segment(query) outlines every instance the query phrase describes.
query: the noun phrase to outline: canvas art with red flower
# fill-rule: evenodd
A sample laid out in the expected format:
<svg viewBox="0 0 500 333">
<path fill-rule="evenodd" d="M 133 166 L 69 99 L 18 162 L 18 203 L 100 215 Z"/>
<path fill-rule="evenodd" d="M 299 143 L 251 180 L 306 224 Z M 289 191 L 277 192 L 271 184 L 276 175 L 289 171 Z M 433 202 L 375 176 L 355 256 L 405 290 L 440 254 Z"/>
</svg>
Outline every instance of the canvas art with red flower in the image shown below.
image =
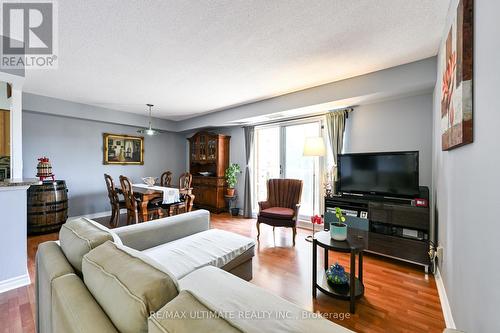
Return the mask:
<svg viewBox="0 0 500 333">
<path fill-rule="evenodd" d="M 460 0 L 453 23 L 449 31 L 442 54 L 441 65 L 443 69 L 441 91 L 441 130 L 442 150 L 449 150 L 473 142 L 473 109 L 472 105 L 473 59 L 473 0 Z"/>
</svg>

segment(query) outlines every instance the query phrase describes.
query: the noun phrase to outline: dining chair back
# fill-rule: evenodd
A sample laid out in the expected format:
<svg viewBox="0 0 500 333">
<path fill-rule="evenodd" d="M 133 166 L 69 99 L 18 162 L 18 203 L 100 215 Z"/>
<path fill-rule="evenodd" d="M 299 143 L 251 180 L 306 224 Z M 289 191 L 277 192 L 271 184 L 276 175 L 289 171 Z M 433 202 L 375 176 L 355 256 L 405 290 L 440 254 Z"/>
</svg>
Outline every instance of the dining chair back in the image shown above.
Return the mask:
<svg viewBox="0 0 500 333">
<path fill-rule="evenodd" d="M 127 177 L 120 175 L 120 182 L 123 194 L 125 198 L 125 202 L 127 210 L 127 224 L 129 224 L 131 220 L 134 220 L 134 223 L 138 223 L 139 221 L 138 209 L 137 200 L 134 195 L 131 182 Z"/>
<path fill-rule="evenodd" d="M 172 183 L 172 172 L 170 171 L 166 171 L 162 173 L 160 179 L 160 185 L 163 187 L 170 187 L 172 186 L 171 181 Z"/>
<path fill-rule="evenodd" d="M 191 193 L 192 175 L 188 172 L 180 174 L 179 181 L 180 201 L 175 203 L 167 204 L 163 204 L 161 199 L 154 200 L 154 204 L 158 207 L 165 211 L 166 215 L 170 216 L 178 214 L 182 212 L 189 212 L 192 210 L 195 196 Z M 168 171 L 162 174 L 161 180 L 163 180 L 163 175 L 169 173 L 170 178 L 172 173 Z"/>
<path fill-rule="evenodd" d="M 184 174 L 183 172 L 179 178 L 179 190 L 188 189 L 192 188 L 191 187 L 192 181 L 192 174 L 188 172 L 185 172 Z"/>
<path fill-rule="evenodd" d="M 115 186 L 114 182 L 111 176 L 107 174 L 104 174 L 104 177 L 108 192 L 108 196 L 112 210 L 112 214 L 110 218 L 110 223 L 109 221 L 110 226 L 117 226 L 119 221 L 120 209 L 122 208 L 126 208 L 125 200 L 120 200 L 117 192 Z"/>
</svg>

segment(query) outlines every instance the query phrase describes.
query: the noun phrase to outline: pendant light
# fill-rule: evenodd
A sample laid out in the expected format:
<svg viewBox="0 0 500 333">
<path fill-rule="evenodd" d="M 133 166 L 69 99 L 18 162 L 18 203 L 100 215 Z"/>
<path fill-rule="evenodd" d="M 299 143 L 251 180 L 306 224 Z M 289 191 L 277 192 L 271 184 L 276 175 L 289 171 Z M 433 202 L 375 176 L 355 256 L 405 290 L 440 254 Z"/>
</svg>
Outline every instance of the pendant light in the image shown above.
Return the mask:
<svg viewBox="0 0 500 333">
<path fill-rule="evenodd" d="M 137 131 L 139 133 L 147 135 L 152 136 L 158 135 L 160 132 L 152 128 L 152 107 L 155 105 L 150 104 L 146 104 L 149 109 L 149 126 L 146 128 L 142 128 Z"/>
</svg>

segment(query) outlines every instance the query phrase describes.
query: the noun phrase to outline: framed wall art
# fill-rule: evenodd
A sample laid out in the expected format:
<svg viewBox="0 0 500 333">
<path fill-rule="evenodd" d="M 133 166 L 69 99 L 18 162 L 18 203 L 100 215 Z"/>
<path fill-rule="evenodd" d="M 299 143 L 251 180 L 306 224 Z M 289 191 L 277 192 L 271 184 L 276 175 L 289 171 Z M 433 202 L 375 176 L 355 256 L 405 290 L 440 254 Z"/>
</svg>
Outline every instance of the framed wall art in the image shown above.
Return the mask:
<svg viewBox="0 0 500 333">
<path fill-rule="evenodd" d="M 108 165 L 112 164 L 125 165 L 144 165 L 144 137 L 124 135 L 104 133 L 103 136 L 103 145 L 104 149 L 103 164 Z"/>
<path fill-rule="evenodd" d="M 443 69 L 441 80 L 441 128 L 442 150 L 450 150 L 473 142 L 473 0 L 460 0 L 444 45 L 444 49 L 440 52 L 441 56 L 439 60 Z"/>
</svg>

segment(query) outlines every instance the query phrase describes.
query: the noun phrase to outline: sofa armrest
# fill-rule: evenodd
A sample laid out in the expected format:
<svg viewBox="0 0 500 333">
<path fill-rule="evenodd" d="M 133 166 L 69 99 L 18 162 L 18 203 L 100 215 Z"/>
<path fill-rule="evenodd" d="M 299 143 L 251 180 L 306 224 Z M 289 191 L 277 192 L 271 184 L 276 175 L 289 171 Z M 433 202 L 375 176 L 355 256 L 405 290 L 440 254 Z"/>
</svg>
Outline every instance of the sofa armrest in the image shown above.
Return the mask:
<svg viewBox="0 0 500 333">
<path fill-rule="evenodd" d="M 258 203 L 259 207 L 259 211 L 262 211 L 263 210 L 271 207 L 270 203 L 267 201 L 261 201 L 259 202 Z"/>
<path fill-rule="evenodd" d="M 115 233 L 120 239 L 123 244 L 136 250 L 141 251 L 191 235 L 200 232 L 208 230 L 210 226 L 210 215 L 208 211 L 204 210 L 199 210 L 191 212 L 142 223 L 113 229 Z"/>
<path fill-rule="evenodd" d="M 41 333 L 49 333 L 53 332 L 52 323 L 52 284 L 55 279 L 65 275 L 74 273 L 74 270 L 64 255 L 58 243 L 54 241 L 50 241 L 39 244 L 35 259 L 36 265 L 36 279 L 35 283 L 36 305 L 36 332 Z"/>
</svg>

